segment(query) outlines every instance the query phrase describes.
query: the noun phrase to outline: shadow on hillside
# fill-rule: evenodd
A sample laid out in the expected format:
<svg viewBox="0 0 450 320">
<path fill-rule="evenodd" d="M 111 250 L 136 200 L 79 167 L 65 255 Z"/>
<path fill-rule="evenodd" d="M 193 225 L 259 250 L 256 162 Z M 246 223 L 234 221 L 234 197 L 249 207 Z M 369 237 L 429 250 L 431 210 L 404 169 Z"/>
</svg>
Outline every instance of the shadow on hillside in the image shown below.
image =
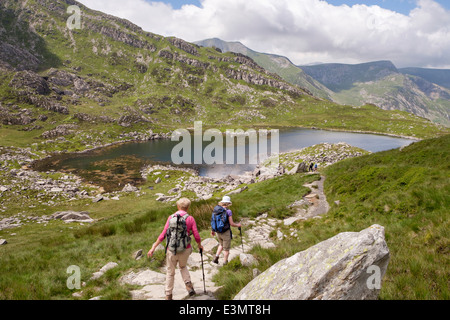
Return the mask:
<svg viewBox="0 0 450 320">
<path fill-rule="evenodd" d="M 62 65 L 62 60 L 49 49 L 45 40 L 38 34 L 34 31 L 29 22 L 32 14 L 31 10 L 10 8 L 12 4 L 4 3 L 0 3 L 0 29 L 5 30 L 0 36 L 0 60 L 6 62 L 13 67 L 19 70 L 26 70 L 41 71 L 53 67 L 57 68 Z"/>
</svg>

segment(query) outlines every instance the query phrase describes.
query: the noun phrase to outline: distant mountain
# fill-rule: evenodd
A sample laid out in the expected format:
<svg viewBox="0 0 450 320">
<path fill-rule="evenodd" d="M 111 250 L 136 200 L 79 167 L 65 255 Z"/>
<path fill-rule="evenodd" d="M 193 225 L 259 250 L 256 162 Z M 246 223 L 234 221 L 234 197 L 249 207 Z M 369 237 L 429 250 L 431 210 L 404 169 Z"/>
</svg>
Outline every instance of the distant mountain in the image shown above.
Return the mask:
<svg viewBox="0 0 450 320">
<path fill-rule="evenodd" d="M 299 66 L 305 73 L 317 80 L 326 86 L 326 87 L 335 92 L 351 89 L 354 83 L 373 81 L 377 81 L 389 75 L 398 73 L 397 69 L 391 61 L 378 61 L 376 62 L 372 62 L 354 65 L 344 64 L 332 64 L 334 63 L 309 66 Z"/>
<path fill-rule="evenodd" d="M 275 73 L 282 77 L 285 80 L 302 88 L 309 90 L 314 96 L 326 99 L 331 100 L 332 92 L 326 87 L 308 75 L 300 68 L 296 66 L 286 57 L 278 55 L 257 52 L 247 47 L 239 42 L 228 42 L 217 38 L 213 38 L 195 42 L 195 44 L 205 47 L 217 48 L 224 52 L 231 52 L 243 54 L 251 58 L 262 67 L 270 72 Z"/>
<path fill-rule="evenodd" d="M 439 70 L 412 68 L 398 70 L 391 61 L 379 61 L 353 65 L 347 64 L 326 64 L 310 66 L 300 66 L 305 73 L 317 80 L 332 91 L 331 98 L 334 102 L 358 106 L 368 103 L 372 103 L 385 110 L 403 110 L 429 119 L 436 123 L 450 126 L 450 89 L 444 86 L 450 83 L 450 70 Z"/>
<path fill-rule="evenodd" d="M 415 68 L 409 67 L 411 68 L 404 68 L 398 69 L 401 73 L 420 77 L 430 82 L 446 88 L 450 89 L 450 69 L 437 69 L 419 68 Z"/>
<path fill-rule="evenodd" d="M 223 52 L 231 52 L 240 53 L 250 57 L 258 64 L 270 72 L 277 74 L 285 80 L 308 90 L 315 96 L 335 102 L 355 106 L 360 106 L 370 102 L 385 110 L 403 110 L 431 120 L 437 123 L 450 126 L 449 110 L 450 102 L 448 98 L 450 92 L 445 86 L 446 82 L 450 82 L 449 70 L 434 70 L 414 68 L 410 68 L 403 73 L 390 61 L 378 61 L 352 65 L 333 63 L 295 66 L 287 57 L 266 53 L 257 52 L 238 42 L 230 42 L 215 38 L 194 42 L 199 46 L 215 48 Z M 414 69 L 415 73 L 423 74 L 424 78 L 414 74 L 406 74 L 406 71 L 413 73 L 410 69 Z M 437 84 L 432 82 L 437 80 Z"/>
</svg>

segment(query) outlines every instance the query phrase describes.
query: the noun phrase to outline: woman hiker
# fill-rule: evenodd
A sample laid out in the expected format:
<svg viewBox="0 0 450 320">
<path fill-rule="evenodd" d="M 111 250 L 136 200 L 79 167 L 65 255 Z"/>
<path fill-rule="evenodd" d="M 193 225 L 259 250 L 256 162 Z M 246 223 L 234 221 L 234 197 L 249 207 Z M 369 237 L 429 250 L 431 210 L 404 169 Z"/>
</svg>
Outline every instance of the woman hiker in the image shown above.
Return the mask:
<svg viewBox="0 0 450 320">
<path fill-rule="evenodd" d="M 211 235 L 214 237 L 217 232 L 217 237 L 219 242 L 219 246 L 217 250 L 215 258 L 213 262 L 217 264 L 219 263 L 219 257 L 223 249 L 224 252 L 224 265 L 228 263 L 229 251 L 230 251 L 232 235 L 231 228 L 229 227 L 236 227 L 240 228 L 242 224 L 238 223 L 233 223 L 232 212 L 229 208 L 232 204 L 231 200 L 229 196 L 224 196 L 222 200 L 218 205 L 222 207 L 226 210 L 227 220 L 228 221 L 225 225 L 224 231 L 220 233 L 212 230 Z"/>
<path fill-rule="evenodd" d="M 191 203 L 189 199 L 185 198 L 181 198 L 177 202 L 178 211 L 174 214 L 168 217 L 166 224 L 163 231 L 157 239 L 146 256 L 152 257 L 158 245 L 164 240 L 167 234 L 166 261 L 167 267 L 165 288 L 166 300 L 172 300 L 172 293 L 174 286 L 175 267 L 179 264 L 180 272 L 190 297 L 196 294 L 192 284 L 189 271 L 187 267 L 187 262 L 189 257 L 192 252 L 192 248 L 190 244 L 190 235 L 193 234 L 198 246 L 199 250 L 202 250 L 201 239 L 196 224 L 195 219 L 186 213 Z"/>
</svg>

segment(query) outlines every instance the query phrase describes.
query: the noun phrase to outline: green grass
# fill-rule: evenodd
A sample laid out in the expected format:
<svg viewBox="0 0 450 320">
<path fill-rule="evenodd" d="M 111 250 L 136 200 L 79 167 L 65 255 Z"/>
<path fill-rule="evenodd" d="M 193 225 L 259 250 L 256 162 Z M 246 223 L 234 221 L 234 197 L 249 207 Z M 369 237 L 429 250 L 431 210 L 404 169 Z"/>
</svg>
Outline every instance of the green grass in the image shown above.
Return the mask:
<svg viewBox="0 0 450 320">
<path fill-rule="evenodd" d="M 263 213 L 267 213 L 272 217 L 281 219 L 291 214 L 286 207 L 296 201 L 300 199 L 310 191 L 308 187 L 303 187 L 304 184 L 312 182 L 318 179 L 318 175 L 286 175 L 263 181 L 257 184 L 249 185 L 248 190 L 236 195 L 232 195 L 232 210 L 238 212 L 240 216 L 254 218 Z"/>
<path fill-rule="evenodd" d="M 145 254 L 162 230 L 168 216 L 176 210 L 175 206 L 156 202 L 152 196 L 143 196 L 137 201 L 135 195 L 123 196 L 120 201 L 105 201 L 87 206 L 80 203 L 79 210 L 89 210 L 92 217 L 101 220 L 92 225 L 65 224 L 59 221 L 52 221 L 45 227 L 35 224 L 27 224 L 19 229 L 15 229 L 17 236 L 10 236 L 8 230 L 0 231 L 0 237 L 8 239 L 8 245 L 1 247 L 0 282 L 0 299 L 70 299 L 73 292 L 66 288 L 66 269 L 73 264 L 81 267 L 82 281 L 88 284 L 83 290 L 83 299 L 101 295 L 106 299 L 128 299 L 129 286 L 120 286 L 117 282 L 118 278 L 128 270 L 146 267 L 156 270 L 163 265 L 164 254 L 158 253 L 152 261 L 145 259 L 134 261 L 131 256 L 136 250 L 143 249 Z M 306 192 L 300 185 L 318 178 L 313 176 L 294 175 L 262 182 L 251 186 L 248 191 L 233 197 L 233 209 L 235 220 L 239 221 L 244 216 L 255 216 L 264 210 L 278 217 L 285 207 L 300 197 Z M 202 239 L 210 237 L 210 220 L 212 210 L 217 201 L 212 199 L 207 201 L 193 202 L 189 212 L 196 220 Z M 98 280 L 89 281 L 90 276 L 109 261 L 116 261 L 120 265 Z M 285 192 L 283 197 L 279 197 L 281 188 Z"/>
<path fill-rule="evenodd" d="M 403 149 L 382 152 L 342 161 L 324 170 L 327 177 L 325 184 L 328 201 L 332 205 L 329 214 L 320 220 L 301 221 L 291 225 L 298 231 L 299 239 L 288 238 L 280 242 L 276 240 L 277 248 L 273 249 L 254 248 L 251 252 L 258 260 L 256 267 L 262 272 L 278 261 L 310 247 L 341 232 L 362 230 L 375 223 L 384 225 L 386 233 L 386 240 L 391 253 L 391 258 L 381 291 L 380 299 L 448 299 L 449 235 L 448 208 L 450 203 L 449 194 L 449 148 L 450 136 L 415 143 Z M 83 300 L 101 295 L 106 299 L 128 299 L 131 287 L 118 285 L 117 279 L 129 270 L 146 267 L 156 270 L 163 265 L 164 254 L 159 252 L 151 262 L 146 259 L 134 261 L 130 254 L 139 249 L 148 250 L 159 234 L 168 215 L 175 211 L 175 206 L 155 202 L 153 195 L 147 194 L 138 199 L 133 195 L 124 196 L 119 202 L 111 201 L 88 205 L 92 216 L 101 220 L 93 225 L 82 226 L 54 221 L 47 226 L 28 224 L 16 230 L 17 236 L 9 236 L 10 230 L 0 231 L 0 238 L 7 238 L 9 243 L 1 248 L 0 281 L 0 299 L 70 299 L 73 292 L 66 288 L 66 268 L 71 265 L 79 265 L 82 272 L 82 281 L 88 282 L 83 291 Z M 282 218 L 289 214 L 286 206 L 302 197 L 307 191 L 302 185 L 317 179 L 317 175 L 306 176 L 299 174 L 272 179 L 251 185 L 249 189 L 232 197 L 235 221 L 267 212 L 271 217 Z M 238 260 L 233 260 L 216 275 L 215 280 L 224 287 L 218 293 L 219 299 L 230 299 L 242 289 L 252 278 L 253 267 L 242 267 Z M 196 219 L 202 238 L 209 237 L 209 222 L 211 209 L 217 200 L 193 202 L 190 212 Z M 119 266 L 98 280 L 89 282 L 90 275 L 109 261 L 119 262 Z M 87 210 L 86 205 L 79 203 L 75 210 Z M 333 204 L 335 200 L 340 200 L 340 206 Z"/>
<path fill-rule="evenodd" d="M 380 298 L 385 300 L 426 299 L 446 300 L 450 298 L 448 270 L 450 266 L 449 252 L 450 238 L 449 230 L 450 184 L 450 148 L 450 135 L 439 138 L 426 140 L 413 144 L 401 150 L 391 150 L 342 161 L 325 169 L 325 191 L 331 208 L 328 214 L 320 220 L 310 220 L 293 224 L 299 235 L 299 239 L 289 238 L 277 243 L 277 249 L 268 249 L 254 248 L 251 253 L 258 259 L 258 269 L 263 271 L 280 260 L 291 256 L 339 233 L 349 231 L 360 231 L 375 223 L 385 227 L 386 239 L 391 258 L 381 289 Z M 223 268 L 215 278 L 223 287 L 219 294 L 222 299 L 232 299 L 252 278 L 251 269 L 242 267 L 242 271 Z M 340 200 L 340 205 L 333 204 L 335 200 Z"/>
</svg>

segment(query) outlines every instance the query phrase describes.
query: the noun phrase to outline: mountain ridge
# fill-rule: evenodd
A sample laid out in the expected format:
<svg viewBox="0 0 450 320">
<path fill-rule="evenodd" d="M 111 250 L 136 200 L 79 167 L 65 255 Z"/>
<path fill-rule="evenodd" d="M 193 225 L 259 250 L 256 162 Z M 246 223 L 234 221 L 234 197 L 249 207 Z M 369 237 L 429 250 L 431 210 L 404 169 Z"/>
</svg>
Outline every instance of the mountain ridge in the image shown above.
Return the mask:
<svg viewBox="0 0 450 320">
<path fill-rule="evenodd" d="M 238 42 L 228 42 L 215 38 L 195 42 L 199 45 L 218 48 L 227 52 L 232 51 L 248 54 L 259 64 L 270 71 L 278 74 L 286 81 L 306 88 L 316 96 L 325 99 L 341 104 L 360 106 L 368 103 L 373 104 L 384 110 L 403 110 L 431 120 L 437 123 L 450 126 L 450 99 L 448 99 L 449 90 L 429 81 L 434 79 L 432 71 L 426 70 L 426 79 L 420 77 L 421 72 L 417 71 L 416 75 L 405 73 L 410 69 L 401 71 L 390 60 L 384 60 L 355 64 L 332 63 L 308 65 L 295 65 L 286 57 L 265 53 L 259 53 Z M 445 83 L 447 74 L 445 69 L 441 74 L 439 83 Z M 450 80 L 450 71 L 448 75 Z"/>
</svg>

